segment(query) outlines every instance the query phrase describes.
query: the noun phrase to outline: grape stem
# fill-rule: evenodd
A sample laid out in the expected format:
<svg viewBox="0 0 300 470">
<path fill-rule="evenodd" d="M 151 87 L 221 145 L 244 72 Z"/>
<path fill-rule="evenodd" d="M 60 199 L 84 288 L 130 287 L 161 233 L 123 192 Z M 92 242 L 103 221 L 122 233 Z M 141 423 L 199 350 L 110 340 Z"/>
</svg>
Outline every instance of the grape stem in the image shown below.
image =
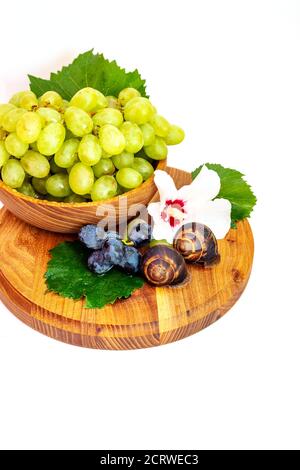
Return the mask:
<svg viewBox="0 0 300 470">
<path fill-rule="evenodd" d="M 122 243 L 126 245 L 127 246 L 134 246 L 134 242 L 127 240 L 122 240 Z"/>
</svg>

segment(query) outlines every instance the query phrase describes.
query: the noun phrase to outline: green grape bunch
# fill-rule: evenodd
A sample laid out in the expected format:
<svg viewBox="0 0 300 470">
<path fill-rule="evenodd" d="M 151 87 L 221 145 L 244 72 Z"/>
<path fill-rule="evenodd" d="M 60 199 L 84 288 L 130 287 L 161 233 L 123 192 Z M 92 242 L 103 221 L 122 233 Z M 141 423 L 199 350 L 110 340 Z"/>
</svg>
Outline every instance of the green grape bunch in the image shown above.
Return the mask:
<svg viewBox="0 0 300 470">
<path fill-rule="evenodd" d="M 181 143 L 184 138 L 184 132 L 180 127 L 170 124 L 163 116 L 159 115 L 149 99 L 143 97 L 136 88 L 125 88 L 117 96 L 105 96 L 98 90 L 88 87 L 80 90 L 67 102 L 56 91 L 48 91 L 38 98 L 32 91 L 22 91 L 14 94 L 8 103 L 0 105 L 0 161 L 1 179 L 8 186 L 30 197 L 52 201 L 76 203 L 105 200 L 136 188 L 152 176 L 158 161 L 166 159 L 168 154 L 168 146 Z"/>
</svg>

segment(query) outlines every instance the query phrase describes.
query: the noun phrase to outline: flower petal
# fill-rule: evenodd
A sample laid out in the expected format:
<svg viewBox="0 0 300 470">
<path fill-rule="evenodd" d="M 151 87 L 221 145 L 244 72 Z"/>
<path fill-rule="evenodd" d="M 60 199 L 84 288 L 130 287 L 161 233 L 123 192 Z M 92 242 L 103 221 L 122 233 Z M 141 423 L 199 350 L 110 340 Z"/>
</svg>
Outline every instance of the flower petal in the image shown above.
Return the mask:
<svg viewBox="0 0 300 470">
<path fill-rule="evenodd" d="M 209 201 L 198 206 L 194 205 L 190 209 L 188 214 L 188 218 L 190 222 L 197 222 L 208 226 L 213 232 L 217 239 L 221 239 L 225 237 L 229 230 L 231 226 L 231 204 L 228 200 L 224 199 L 216 199 L 213 201 Z"/>
<path fill-rule="evenodd" d="M 178 192 L 180 197 L 186 200 L 195 199 L 200 202 L 209 201 L 215 198 L 219 193 L 221 185 L 219 175 L 214 171 L 209 169 L 204 165 L 200 172 L 190 185 L 182 187 Z"/>
<path fill-rule="evenodd" d="M 154 174 L 154 181 L 156 185 L 160 195 L 160 200 L 163 205 L 164 205 L 166 200 L 171 199 L 175 199 L 178 191 L 172 178 L 167 172 L 160 170 L 156 170 Z"/>
<path fill-rule="evenodd" d="M 147 208 L 149 213 L 153 220 L 153 228 L 152 237 L 156 240 L 166 240 L 170 243 L 172 243 L 175 233 L 177 229 L 172 228 L 169 223 L 164 221 L 161 216 L 161 205 L 158 201 L 157 203 L 150 203 Z"/>
<path fill-rule="evenodd" d="M 169 243 L 172 244 L 175 234 L 178 229 L 179 228 L 173 229 L 169 224 L 162 221 L 161 223 L 154 223 L 153 232 L 153 239 L 158 240 L 165 240 Z"/>
<path fill-rule="evenodd" d="M 147 207 L 148 212 L 151 217 L 153 218 L 154 222 L 159 221 L 161 218 L 161 204 L 160 202 L 156 202 L 154 203 L 150 203 Z"/>
</svg>

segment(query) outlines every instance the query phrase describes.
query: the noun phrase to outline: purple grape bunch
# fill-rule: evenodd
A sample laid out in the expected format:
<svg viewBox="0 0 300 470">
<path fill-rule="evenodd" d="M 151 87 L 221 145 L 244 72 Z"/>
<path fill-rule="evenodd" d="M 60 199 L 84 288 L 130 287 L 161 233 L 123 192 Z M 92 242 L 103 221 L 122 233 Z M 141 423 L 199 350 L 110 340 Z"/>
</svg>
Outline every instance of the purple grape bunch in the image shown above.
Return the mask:
<svg viewBox="0 0 300 470">
<path fill-rule="evenodd" d="M 114 266 L 123 270 L 128 274 L 136 274 L 140 272 L 141 255 L 137 248 L 150 241 L 151 233 L 151 229 L 146 222 L 140 221 L 138 218 L 135 224 L 131 222 L 128 227 L 127 234 L 127 240 L 132 246 L 125 244 L 122 240 L 121 236 L 115 231 L 107 231 L 96 225 L 89 224 L 81 228 L 79 235 L 79 239 L 88 249 L 92 251 L 88 258 L 88 268 L 93 272 L 99 274 L 104 274 L 111 270 Z"/>
</svg>

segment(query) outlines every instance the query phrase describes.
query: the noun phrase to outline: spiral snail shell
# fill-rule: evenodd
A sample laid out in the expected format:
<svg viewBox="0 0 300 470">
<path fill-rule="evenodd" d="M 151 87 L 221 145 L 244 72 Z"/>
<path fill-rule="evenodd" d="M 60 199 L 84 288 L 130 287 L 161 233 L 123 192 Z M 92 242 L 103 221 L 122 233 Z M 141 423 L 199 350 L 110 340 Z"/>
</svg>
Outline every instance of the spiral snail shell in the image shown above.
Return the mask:
<svg viewBox="0 0 300 470">
<path fill-rule="evenodd" d="M 174 248 L 182 255 L 186 262 L 195 263 L 199 264 L 205 267 L 219 262 L 220 258 L 217 241 L 215 236 L 208 226 L 199 223 L 193 222 L 184 225 L 179 229 L 174 238 L 173 243 Z"/>
<path fill-rule="evenodd" d="M 164 245 L 155 245 L 144 253 L 141 263 L 141 269 L 144 276 L 149 283 L 158 286 L 174 285 L 183 282 L 187 275 L 186 263 L 180 253 L 170 246 Z"/>
</svg>

